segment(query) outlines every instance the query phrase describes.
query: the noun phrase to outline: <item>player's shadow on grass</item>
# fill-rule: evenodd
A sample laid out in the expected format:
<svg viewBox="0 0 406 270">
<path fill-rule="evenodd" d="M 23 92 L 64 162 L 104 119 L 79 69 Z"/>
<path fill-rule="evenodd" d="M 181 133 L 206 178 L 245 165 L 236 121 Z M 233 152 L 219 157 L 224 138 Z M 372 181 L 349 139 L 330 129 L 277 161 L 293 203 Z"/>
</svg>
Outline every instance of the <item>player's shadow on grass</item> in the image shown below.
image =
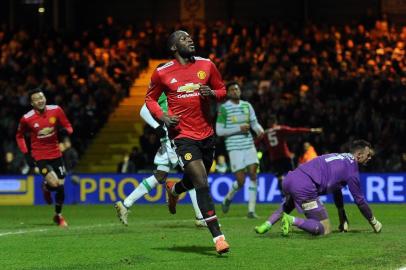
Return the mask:
<svg viewBox="0 0 406 270">
<path fill-rule="evenodd" d="M 225 258 L 224 256 L 220 256 L 216 253 L 215 252 L 213 246 L 196 246 L 192 245 L 190 246 L 178 246 L 166 247 L 154 248 L 152 249 L 158 250 L 169 251 L 187 253 L 194 253 L 202 255 L 218 257 L 221 258 Z"/>
<path fill-rule="evenodd" d="M 336 234 L 355 234 L 368 232 L 368 230 L 364 230 L 356 229 L 354 230 L 352 229 L 347 232 L 341 232 L 337 230 L 333 230 L 333 232 L 331 233 Z"/>
<path fill-rule="evenodd" d="M 307 232 L 295 230 L 296 231 L 291 231 L 288 236 L 284 236 L 283 237 L 281 233 L 271 233 L 264 235 L 262 235 L 256 234 L 256 238 L 261 239 L 259 238 L 266 239 L 291 239 L 296 239 L 305 238 L 311 240 L 318 240 L 326 238 L 336 236 L 334 235 L 347 234 L 354 234 L 365 233 L 369 231 L 367 230 L 351 230 L 347 232 L 340 232 L 337 230 L 333 230 L 332 233 L 324 236 L 314 236 L 307 233 Z"/>
</svg>

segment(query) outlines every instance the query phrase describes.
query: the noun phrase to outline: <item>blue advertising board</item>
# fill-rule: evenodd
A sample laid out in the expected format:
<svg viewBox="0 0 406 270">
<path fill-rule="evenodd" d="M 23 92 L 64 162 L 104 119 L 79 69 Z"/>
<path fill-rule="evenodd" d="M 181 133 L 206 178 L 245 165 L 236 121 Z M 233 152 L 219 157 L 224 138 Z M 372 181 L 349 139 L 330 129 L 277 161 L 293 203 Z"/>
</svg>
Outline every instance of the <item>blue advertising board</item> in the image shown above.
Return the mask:
<svg viewBox="0 0 406 270">
<path fill-rule="evenodd" d="M 73 178 L 77 181 L 72 181 L 72 176 L 68 176 L 65 183 L 66 199 L 66 204 L 109 204 L 119 200 L 123 200 L 145 178 L 150 176 L 150 174 L 78 174 Z M 406 203 L 406 173 L 398 174 L 361 174 L 361 182 L 363 192 L 367 201 L 373 203 Z M 0 204 L 5 205 L 30 204 L 44 204 L 41 188 L 42 178 L 39 174 L 34 176 L 0 176 Z M 277 179 L 271 174 L 258 174 L 258 192 L 257 203 L 277 203 L 281 202 L 281 195 L 277 185 Z M 235 180 L 234 174 L 209 174 L 210 189 L 213 200 L 217 203 L 221 202 Z M 166 193 L 163 185 L 159 185 L 156 189 L 152 190 L 150 193 L 136 203 L 165 203 L 166 199 Z M 234 203 L 243 203 L 248 201 L 248 180 L 244 188 L 235 195 Z M 344 200 L 351 203 L 353 199 L 348 189 L 343 189 Z M 182 175 L 180 174 L 170 174 L 167 181 L 181 181 Z M 180 203 L 190 203 L 190 197 L 186 194 L 182 194 L 180 198 Z M 332 202 L 331 196 L 321 196 L 322 200 L 326 202 Z"/>
</svg>

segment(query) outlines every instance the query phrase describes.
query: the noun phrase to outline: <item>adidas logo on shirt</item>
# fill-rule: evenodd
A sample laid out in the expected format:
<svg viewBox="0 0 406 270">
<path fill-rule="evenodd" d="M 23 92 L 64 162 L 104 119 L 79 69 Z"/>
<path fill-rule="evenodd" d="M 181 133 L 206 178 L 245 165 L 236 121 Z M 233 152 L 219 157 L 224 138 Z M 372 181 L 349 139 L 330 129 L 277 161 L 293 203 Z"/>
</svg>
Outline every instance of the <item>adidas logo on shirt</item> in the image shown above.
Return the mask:
<svg viewBox="0 0 406 270">
<path fill-rule="evenodd" d="M 172 84 L 178 82 L 175 78 L 171 78 L 173 79 L 169 82 Z"/>
</svg>

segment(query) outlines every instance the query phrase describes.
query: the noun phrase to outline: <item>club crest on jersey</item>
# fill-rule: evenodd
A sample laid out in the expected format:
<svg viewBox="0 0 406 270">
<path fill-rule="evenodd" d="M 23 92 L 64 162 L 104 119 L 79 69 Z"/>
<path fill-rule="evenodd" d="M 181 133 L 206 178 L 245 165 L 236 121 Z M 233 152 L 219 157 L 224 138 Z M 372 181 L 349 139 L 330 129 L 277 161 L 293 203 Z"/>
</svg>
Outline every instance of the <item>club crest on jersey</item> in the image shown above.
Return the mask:
<svg viewBox="0 0 406 270">
<path fill-rule="evenodd" d="M 184 159 L 188 161 L 192 159 L 192 154 L 191 153 L 187 153 L 184 155 Z"/>
<path fill-rule="evenodd" d="M 201 70 L 197 72 L 197 76 L 199 79 L 204 80 L 206 77 L 206 72 L 205 72 Z"/>
<path fill-rule="evenodd" d="M 51 124 L 55 124 L 56 122 L 56 117 L 50 117 L 49 120 L 50 125 Z"/>
<path fill-rule="evenodd" d="M 178 87 L 177 92 L 180 92 L 191 93 L 200 88 L 200 85 L 198 84 L 192 83 L 188 83 L 182 86 Z"/>
</svg>

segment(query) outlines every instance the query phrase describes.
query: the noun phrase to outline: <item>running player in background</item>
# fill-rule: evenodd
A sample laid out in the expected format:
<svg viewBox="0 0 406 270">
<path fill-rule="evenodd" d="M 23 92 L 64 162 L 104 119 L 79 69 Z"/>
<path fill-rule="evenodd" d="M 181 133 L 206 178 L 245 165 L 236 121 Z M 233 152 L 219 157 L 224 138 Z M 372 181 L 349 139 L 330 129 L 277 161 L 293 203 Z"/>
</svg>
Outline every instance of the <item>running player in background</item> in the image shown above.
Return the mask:
<svg viewBox="0 0 406 270">
<path fill-rule="evenodd" d="M 362 193 L 360 185 L 359 169 L 358 164 L 364 165 L 373 157 L 373 151 L 370 143 L 363 140 L 357 140 L 352 143 L 349 153 L 338 153 L 323 155 L 301 165 L 293 171 L 289 172 L 282 183 L 284 192 L 286 193 L 285 201 L 278 210 L 273 213 L 266 222 L 259 226 L 255 227 L 255 231 L 260 234 L 263 234 L 271 229 L 272 225 L 282 218 L 281 225 L 282 233 L 285 237 L 289 232 L 291 225 L 295 226 L 314 235 L 325 235 L 331 233 L 331 226 L 326 209 L 319 199 L 320 195 L 333 193 L 339 216 L 340 222 L 339 231 L 348 231 L 348 221 L 345 213 L 343 199 L 341 190 L 344 186 L 348 185 L 350 193 L 362 214 L 368 221 L 376 233 L 380 232 L 382 228 L 382 224 L 375 218 Z M 296 207 L 304 211 L 306 219 L 295 217 L 288 215 Z"/>
<path fill-rule="evenodd" d="M 229 100 L 220 106 L 220 110 L 217 118 L 216 129 L 217 136 L 224 136 L 226 148 L 230 159 L 231 171 L 235 174 L 236 180 L 222 203 L 222 209 L 224 213 L 227 213 L 233 198 L 236 192 L 243 187 L 247 170 L 250 179 L 249 188 L 248 213 L 247 218 L 257 218 L 255 210 L 257 191 L 257 172 L 259 161 L 257 156 L 257 152 L 250 130 L 252 128 L 260 139 L 264 135 L 264 131 L 262 127 L 258 122 L 255 112 L 252 106 L 249 102 L 241 100 L 241 90 L 238 82 L 231 82 L 226 85 L 227 93 Z"/>
<path fill-rule="evenodd" d="M 145 104 L 141 107 L 140 115 L 146 123 L 154 129 L 156 134 L 160 137 L 161 146 L 155 156 L 154 161 L 156 168 L 153 175 L 143 180 L 139 186 L 122 202 L 120 201 L 115 203 L 117 214 L 120 220 L 124 225 L 128 225 L 128 217 L 129 209 L 135 202 L 146 194 L 147 194 L 159 184 L 165 183 L 169 171 L 178 165 L 178 157 L 172 147 L 171 142 L 168 136 L 167 129 L 164 125 L 160 125 L 152 116 Z M 195 188 L 188 191 L 196 215 L 195 225 L 198 227 L 207 227 L 197 203 Z M 167 100 L 166 96 L 163 92 L 160 98 L 159 97 L 158 103 L 164 112 L 167 113 Z"/>
<path fill-rule="evenodd" d="M 277 119 L 276 115 L 271 115 L 268 120 L 269 128 L 265 130 L 265 136 L 259 138 L 265 143 L 266 151 L 268 152 L 269 158 L 271 165 L 271 172 L 273 172 L 278 179 L 278 185 L 281 191 L 281 182 L 285 174 L 294 168 L 292 158 L 293 154 L 289 150 L 286 138 L 287 136 L 292 134 L 309 133 L 321 133 L 323 129 L 319 128 L 292 127 L 284 125 L 279 125 Z M 256 140 L 257 145 L 261 140 Z"/>
<path fill-rule="evenodd" d="M 210 112 L 210 104 L 224 99 L 226 95 L 225 86 L 215 65 L 208 59 L 195 57 L 195 49 L 193 41 L 188 33 L 184 31 L 176 31 L 168 38 L 168 46 L 175 59 L 157 69 L 152 76 L 150 86 L 146 96 L 145 102 L 152 115 L 163 122 L 170 128 L 170 138 L 174 140 L 175 150 L 179 158 L 179 162 L 184 170 L 184 177 L 180 183 L 167 182 L 168 205 L 170 213 L 175 214 L 178 195 L 188 190 L 195 188 L 199 207 L 213 238 L 217 252 L 221 254 L 229 251 L 229 245 L 220 229 L 213 201 L 210 195 L 207 175 L 213 162 L 215 147 L 215 142 L 213 124 L 213 117 Z M 168 99 L 168 114 L 164 113 L 157 102 L 162 92 L 165 92 Z"/>
<path fill-rule="evenodd" d="M 32 105 L 33 109 L 27 113 L 21 118 L 16 135 L 17 144 L 22 152 L 25 156 L 28 164 L 32 167 L 37 166 L 44 179 L 44 184 L 43 189 L 44 193 L 44 197 L 48 204 L 52 204 L 52 197 L 50 192 L 55 192 L 55 214 L 53 219 L 55 223 L 61 227 L 67 227 L 68 225 L 61 213 L 65 197 L 64 188 L 64 180 L 66 173 L 64 162 L 62 158 L 62 154 L 59 148 L 57 134 L 57 128 L 60 126 L 65 129 L 68 134 L 72 134 L 73 130 L 71 125 L 64 112 L 59 106 L 53 105 L 46 105 L 46 99 L 43 92 L 39 87 L 28 92 L 28 97 Z M 31 154 L 29 153 L 24 136 L 26 133 L 30 133 L 30 138 Z"/>
</svg>

